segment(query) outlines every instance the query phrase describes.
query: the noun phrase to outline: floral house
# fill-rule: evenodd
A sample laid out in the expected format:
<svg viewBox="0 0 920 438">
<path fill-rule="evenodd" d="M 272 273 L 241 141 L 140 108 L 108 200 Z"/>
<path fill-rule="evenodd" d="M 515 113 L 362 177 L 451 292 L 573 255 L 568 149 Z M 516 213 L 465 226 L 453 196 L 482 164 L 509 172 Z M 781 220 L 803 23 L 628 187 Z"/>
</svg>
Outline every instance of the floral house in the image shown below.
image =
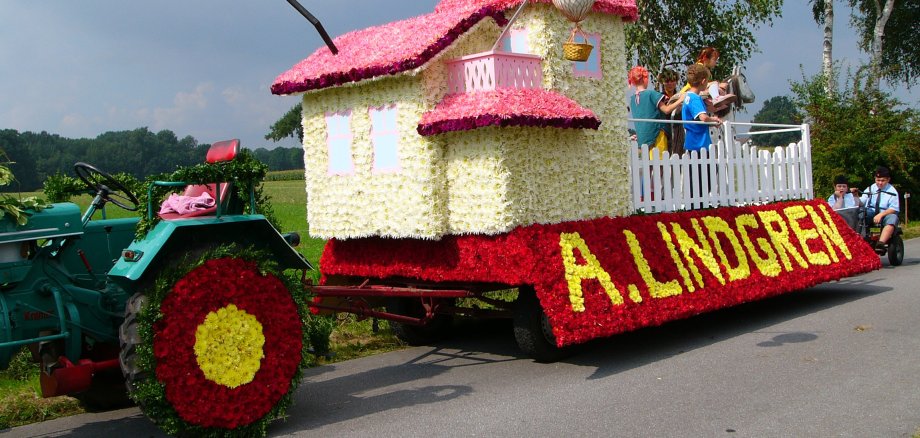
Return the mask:
<svg viewBox="0 0 920 438">
<path fill-rule="evenodd" d="M 285 95 L 302 93 L 304 141 L 310 234 L 316 237 L 346 239 L 373 236 L 404 238 L 438 239 L 449 234 L 502 234 L 517 227 L 627 214 L 629 199 L 614 193 L 628 187 L 626 109 L 618 97 L 626 74 L 624 23 L 637 18 L 635 0 L 598 0 L 580 27 L 594 49 L 586 62 L 565 61 L 561 45 L 569 36 L 571 25 L 548 0 L 530 1 L 515 21 L 508 22 L 522 0 L 442 0 L 430 14 L 344 34 L 333 40 L 340 51 L 336 56 L 324 46 L 273 81 L 272 93 Z"/>
</svg>

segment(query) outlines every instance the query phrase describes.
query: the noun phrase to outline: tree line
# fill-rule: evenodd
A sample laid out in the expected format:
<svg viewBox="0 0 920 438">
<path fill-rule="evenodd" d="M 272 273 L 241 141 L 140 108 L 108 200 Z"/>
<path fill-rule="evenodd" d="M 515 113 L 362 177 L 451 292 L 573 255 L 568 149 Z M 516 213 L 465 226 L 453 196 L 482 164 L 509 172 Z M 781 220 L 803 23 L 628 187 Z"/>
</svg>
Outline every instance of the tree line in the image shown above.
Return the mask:
<svg viewBox="0 0 920 438">
<path fill-rule="evenodd" d="M 190 166 L 204 162 L 210 144 L 201 144 L 191 135 L 180 139 L 170 129 L 153 132 L 146 128 L 124 131 L 110 131 L 93 138 L 72 139 L 43 131 L 39 133 L 9 129 L 0 130 L 0 148 L 6 155 L 5 159 L 11 162 L 10 168 L 18 180 L 0 191 L 33 191 L 39 189 L 48 176 L 60 173 L 71 175 L 74 163 L 82 161 L 89 163 L 109 173 L 128 173 L 139 179 L 157 173 L 172 172 L 180 166 Z M 270 150 L 260 148 L 253 151 L 256 158 L 268 165 L 270 170 L 303 169 L 303 151 L 299 148 L 287 148 L 280 147 Z"/>
</svg>

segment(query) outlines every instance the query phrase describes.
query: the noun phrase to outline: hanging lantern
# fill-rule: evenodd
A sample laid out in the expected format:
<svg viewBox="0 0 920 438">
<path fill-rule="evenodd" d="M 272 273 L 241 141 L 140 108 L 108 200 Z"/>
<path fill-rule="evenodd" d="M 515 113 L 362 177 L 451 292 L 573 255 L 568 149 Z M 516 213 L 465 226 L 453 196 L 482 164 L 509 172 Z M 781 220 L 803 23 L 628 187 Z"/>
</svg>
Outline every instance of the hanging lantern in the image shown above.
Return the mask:
<svg viewBox="0 0 920 438">
<path fill-rule="evenodd" d="M 582 30 L 579 23 L 584 20 L 593 7 L 595 0 L 553 0 L 553 4 L 559 9 L 566 18 L 575 23 L 574 27 L 567 42 L 563 44 L 563 51 L 565 59 L 573 61 L 583 62 L 587 60 L 590 56 L 593 46 L 588 43 L 587 37 Z M 575 38 L 577 33 L 581 33 L 582 37 L 585 39 L 585 43 L 576 43 Z"/>
</svg>

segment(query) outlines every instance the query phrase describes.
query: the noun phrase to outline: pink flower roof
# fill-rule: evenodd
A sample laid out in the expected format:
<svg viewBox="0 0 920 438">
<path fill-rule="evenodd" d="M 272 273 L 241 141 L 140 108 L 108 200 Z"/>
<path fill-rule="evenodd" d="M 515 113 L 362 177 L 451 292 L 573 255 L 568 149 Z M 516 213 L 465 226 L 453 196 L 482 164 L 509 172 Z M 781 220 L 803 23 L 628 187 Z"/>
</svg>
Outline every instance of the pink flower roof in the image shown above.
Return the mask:
<svg viewBox="0 0 920 438">
<path fill-rule="evenodd" d="M 490 17 L 503 26 L 507 21 L 503 12 L 519 5 L 522 0 L 442 0 L 432 13 L 384 25 L 351 32 L 333 39 L 340 52 L 335 56 L 324 46 L 286 72 L 278 76 L 271 87 L 272 94 L 290 94 L 329 87 L 385 75 L 393 75 L 421 67 L 450 45 L 484 18 Z M 619 15 L 630 22 L 638 17 L 635 0 L 597 0 L 593 8 L 595 12 Z M 552 0 L 533 0 L 548 4 Z"/>
<path fill-rule="evenodd" d="M 601 123 L 594 113 L 567 97 L 552 91 L 541 89 L 499 89 L 499 90 L 452 94 L 447 96 L 432 110 L 423 115 L 417 129 L 421 135 L 427 136 L 454 131 L 463 131 L 488 126 L 525 126 L 597 129 Z"/>
</svg>

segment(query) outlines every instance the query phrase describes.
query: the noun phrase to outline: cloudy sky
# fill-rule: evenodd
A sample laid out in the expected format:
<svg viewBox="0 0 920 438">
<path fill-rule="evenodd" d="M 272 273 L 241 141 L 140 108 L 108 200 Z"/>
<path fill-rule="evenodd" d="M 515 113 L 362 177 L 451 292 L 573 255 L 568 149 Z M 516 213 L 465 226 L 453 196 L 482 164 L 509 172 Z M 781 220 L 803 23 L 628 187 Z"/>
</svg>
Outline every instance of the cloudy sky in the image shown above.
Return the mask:
<svg viewBox="0 0 920 438">
<path fill-rule="evenodd" d="M 283 0 L 222 1 L 214 0 L 165 0 L 149 1 L 95 0 L 70 1 L 60 0 L 2 0 L 0 12 L 0 127 L 26 131 L 46 131 L 68 137 L 94 137 L 106 131 L 132 129 L 145 126 L 154 131 L 170 129 L 180 137 L 190 134 L 205 144 L 237 136 L 246 147 L 298 146 L 295 139 L 274 144 L 262 138 L 270 125 L 299 100 L 295 97 L 273 96 L 268 89 L 274 78 L 323 44 L 312 27 Z M 802 79 L 800 64 L 809 75 L 820 69 L 821 34 L 804 0 L 787 0 L 783 13 L 770 28 L 758 30 L 759 51 L 747 64 L 745 72 L 760 102 L 748 107 L 750 118 L 768 97 L 789 93 L 789 81 Z M 438 0 L 300 0 L 335 35 L 352 30 L 430 12 Z M 851 63 L 865 57 L 857 50 L 854 32 L 848 27 L 849 11 L 838 5 L 834 53 L 836 59 Z M 916 107 L 920 91 L 898 89 L 901 99 Z"/>
</svg>

